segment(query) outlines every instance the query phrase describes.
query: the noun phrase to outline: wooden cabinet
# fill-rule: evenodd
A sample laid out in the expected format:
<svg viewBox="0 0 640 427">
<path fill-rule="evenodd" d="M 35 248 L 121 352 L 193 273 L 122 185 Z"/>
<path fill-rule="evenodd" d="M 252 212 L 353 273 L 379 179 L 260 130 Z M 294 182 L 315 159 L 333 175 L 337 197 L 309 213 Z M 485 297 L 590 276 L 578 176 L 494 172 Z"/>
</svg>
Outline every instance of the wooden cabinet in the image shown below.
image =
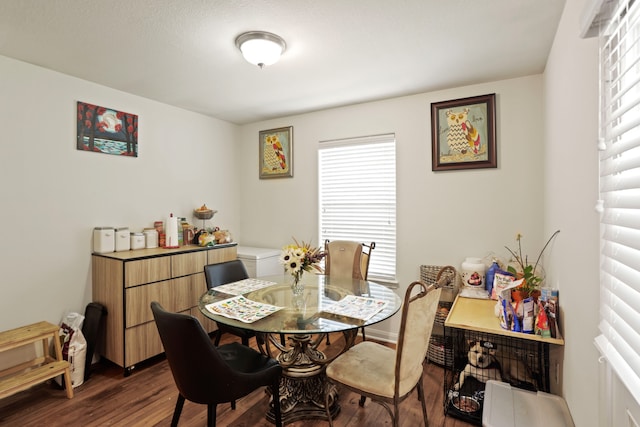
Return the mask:
<svg viewBox="0 0 640 427">
<path fill-rule="evenodd" d="M 162 346 L 150 308 L 151 301 L 158 301 L 166 310 L 191 314 L 199 319 L 208 332 L 215 330 L 215 323 L 202 316 L 197 307 L 199 298 L 206 290 L 204 271 L 204 265 L 237 259 L 236 243 L 206 248 L 187 246 L 176 249 L 145 249 L 92 255 L 93 300 L 105 306 L 107 310 L 104 342 L 99 343 L 98 351 L 104 357 L 124 368 L 126 375 L 138 363 L 163 352 Z"/>
</svg>

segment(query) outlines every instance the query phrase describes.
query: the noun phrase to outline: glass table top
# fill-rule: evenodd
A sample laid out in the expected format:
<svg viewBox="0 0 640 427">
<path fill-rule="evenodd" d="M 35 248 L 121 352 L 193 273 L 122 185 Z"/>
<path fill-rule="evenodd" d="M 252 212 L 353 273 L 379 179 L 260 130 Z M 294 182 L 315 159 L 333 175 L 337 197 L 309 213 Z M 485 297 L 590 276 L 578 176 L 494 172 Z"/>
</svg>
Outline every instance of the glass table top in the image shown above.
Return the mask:
<svg viewBox="0 0 640 427">
<path fill-rule="evenodd" d="M 374 282 L 351 279 L 340 279 L 311 273 L 302 275 L 304 289 L 300 295 L 294 295 L 290 285 L 292 280 L 290 275 L 284 274 L 275 276 L 259 277 L 260 280 L 275 282 L 273 285 L 243 294 L 244 297 L 252 301 L 284 307 L 280 310 L 252 323 L 247 323 L 212 313 L 205 306 L 234 296 L 220 292 L 213 288 L 202 295 L 199 301 L 199 309 L 207 317 L 220 323 L 260 332 L 293 334 L 338 332 L 375 324 L 392 316 L 400 309 L 402 302 L 392 289 Z M 348 295 L 360 296 L 385 301 L 386 305 L 382 310 L 366 321 L 324 312 L 324 310 Z"/>
</svg>

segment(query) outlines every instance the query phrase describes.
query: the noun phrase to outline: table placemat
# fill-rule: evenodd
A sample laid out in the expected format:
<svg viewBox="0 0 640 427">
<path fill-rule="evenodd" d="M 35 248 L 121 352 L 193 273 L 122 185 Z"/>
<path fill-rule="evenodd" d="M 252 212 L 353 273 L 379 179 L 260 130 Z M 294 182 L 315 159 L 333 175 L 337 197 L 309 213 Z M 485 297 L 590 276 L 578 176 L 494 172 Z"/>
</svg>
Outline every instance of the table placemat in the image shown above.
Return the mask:
<svg viewBox="0 0 640 427">
<path fill-rule="evenodd" d="M 231 295 L 240 295 L 270 286 L 275 285 L 277 282 L 267 281 L 263 280 L 254 278 L 249 278 L 238 281 L 218 286 L 214 288 L 216 291 L 225 293 Z"/>
<path fill-rule="evenodd" d="M 340 315 L 365 321 L 370 319 L 384 308 L 387 303 L 381 300 L 351 295 L 348 295 L 339 301 L 331 305 L 323 310 L 324 312 L 336 315 Z"/>
<path fill-rule="evenodd" d="M 215 314 L 238 320 L 245 323 L 252 323 L 278 311 L 284 308 L 268 304 L 256 302 L 248 299 L 241 295 L 210 304 L 205 306 L 206 309 Z"/>
</svg>

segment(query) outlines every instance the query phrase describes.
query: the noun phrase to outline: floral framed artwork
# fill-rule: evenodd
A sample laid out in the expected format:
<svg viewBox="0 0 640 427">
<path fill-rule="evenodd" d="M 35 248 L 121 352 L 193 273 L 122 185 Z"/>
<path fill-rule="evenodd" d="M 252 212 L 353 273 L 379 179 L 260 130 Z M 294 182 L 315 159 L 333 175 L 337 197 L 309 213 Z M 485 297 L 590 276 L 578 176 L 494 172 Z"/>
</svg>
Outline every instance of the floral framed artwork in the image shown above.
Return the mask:
<svg viewBox="0 0 640 427">
<path fill-rule="evenodd" d="M 259 133 L 259 175 L 260 179 L 287 177 L 293 177 L 293 126 L 279 128 L 261 131 Z"/>
<path fill-rule="evenodd" d="M 496 134 L 495 94 L 485 95 L 433 103 L 431 105 L 432 135 L 432 171 L 438 171 L 484 168 L 497 168 Z"/>
<path fill-rule="evenodd" d="M 77 150 L 96 152 L 108 154 L 134 157 L 138 157 L 138 115 L 128 113 L 114 109 L 78 101 L 77 106 Z"/>
</svg>

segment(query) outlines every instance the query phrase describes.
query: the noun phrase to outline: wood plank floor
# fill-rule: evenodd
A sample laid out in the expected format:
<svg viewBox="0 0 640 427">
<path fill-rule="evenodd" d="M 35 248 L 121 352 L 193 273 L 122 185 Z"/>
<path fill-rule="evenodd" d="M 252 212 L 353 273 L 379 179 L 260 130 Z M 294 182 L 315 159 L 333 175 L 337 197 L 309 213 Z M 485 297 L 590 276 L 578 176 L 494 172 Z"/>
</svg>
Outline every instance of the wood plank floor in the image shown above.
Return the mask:
<svg viewBox="0 0 640 427">
<path fill-rule="evenodd" d="M 0 425 L 13 426 L 169 426 L 177 396 L 177 391 L 168 364 L 162 355 L 136 367 L 130 376 L 124 378 L 122 369 L 106 361 L 94 365 L 91 376 L 87 382 L 74 389 L 75 395 L 73 399 L 67 399 L 64 391 L 53 384 L 43 384 L 4 399 L 0 401 Z M 237 402 L 237 409 L 233 412 L 228 404 L 218 405 L 217 426 L 250 427 L 273 427 L 265 418 L 268 402 L 264 389 L 260 389 Z M 334 421 L 334 427 L 379 426 L 391 426 L 390 417 L 382 407 L 368 400 L 363 409 L 358 406 L 358 395 L 342 390 L 340 394 L 341 411 Z M 443 369 L 433 364 L 426 364 L 424 383 L 430 427 L 469 427 L 468 423 L 443 415 Z M 420 403 L 417 397 L 410 396 L 401 405 L 401 427 L 422 426 Z M 186 401 L 179 424 L 185 427 L 206 426 L 206 407 Z M 327 426 L 328 422 L 324 420 L 305 420 L 287 424 L 292 427 L 306 427 Z M 339 348 L 341 337 L 336 334 L 326 352 L 331 354 L 331 348 Z M 234 337 L 224 336 L 222 342 L 234 341 Z"/>
</svg>

